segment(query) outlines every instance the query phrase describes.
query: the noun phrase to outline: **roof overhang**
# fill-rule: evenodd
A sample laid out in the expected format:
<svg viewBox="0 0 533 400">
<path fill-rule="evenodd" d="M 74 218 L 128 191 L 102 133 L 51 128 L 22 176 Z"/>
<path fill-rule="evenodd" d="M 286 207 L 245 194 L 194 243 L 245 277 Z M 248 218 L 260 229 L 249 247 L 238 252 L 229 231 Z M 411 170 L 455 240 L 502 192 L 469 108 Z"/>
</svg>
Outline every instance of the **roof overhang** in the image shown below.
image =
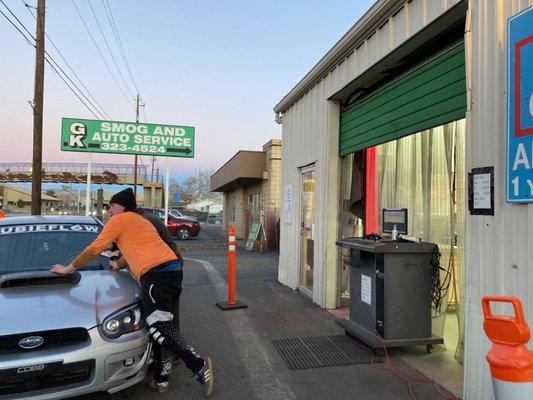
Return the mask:
<svg viewBox="0 0 533 400">
<path fill-rule="evenodd" d="M 227 162 L 211 176 L 210 183 L 210 188 L 212 192 L 227 192 L 239 187 L 248 185 L 254 183 L 261 182 L 263 178 L 263 172 L 265 171 L 266 153 L 262 151 L 239 151 Z"/>
<path fill-rule="evenodd" d="M 331 96 L 327 100 L 339 101 L 343 107 L 359 98 L 363 97 L 374 88 L 408 70 L 417 64 L 429 54 L 433 54 L 440 49 L 464 36 L 464 27 L 468 3 L 464 1 L 460 1 L 446 12 L 438 17 L 430 24 L 422 29 L 359 75 L 349 83 Z"/>
<path fill-rule="evenodd" d="M 221 192 L 226 193 L 236 189 L 240 187 L 244 187 L 252 184 L 261 182 L 263 180 L 260 178 L 237 178 L 233 180 L 228 182 L 217 188 L 212 188 L 211 191 L 214 192 Z"/>
<path fill-rule="evenodd" d="M 347 56 L 399 9 L 404 5 L 405 0 L 378 0 L 334 46 L 304 77 L 274 108 L 274 111 L 278 120 L 279 114 L 284 112 L 289 108 L 311 88 L 318 82 L 324 78 L 337 64 Z"/>
</svg>

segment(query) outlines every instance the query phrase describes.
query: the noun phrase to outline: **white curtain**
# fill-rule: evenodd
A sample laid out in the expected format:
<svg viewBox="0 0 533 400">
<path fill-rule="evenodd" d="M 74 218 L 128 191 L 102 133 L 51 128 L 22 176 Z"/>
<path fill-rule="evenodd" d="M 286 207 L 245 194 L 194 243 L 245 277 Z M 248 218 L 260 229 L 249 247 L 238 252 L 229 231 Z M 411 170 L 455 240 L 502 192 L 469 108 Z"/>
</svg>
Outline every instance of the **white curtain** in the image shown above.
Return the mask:
<svg viewBox="0 0 533 400">
<path fill-rule="evenodd" d="M 378 210 L 385 208 L 408 208 L 408 234 L 420 237 L 425 241 L 438 244 L 441 252 L 440 265 L 445 269 L 440 275 L 443 296 L 440 309 L 435 311 L 432 326 L 433 334 L 443 336 L 447 310 L 450 302 L 456 308 L 459 325 L 459 342 L 457 348 L 456 358 L 462 363 L 463 324 L 462 295 L 462 281 L 464 261 L 464 231 L 465 195 L 464 184 L 465 120 L 460 120 L 378 146 Z"/>
</svg>

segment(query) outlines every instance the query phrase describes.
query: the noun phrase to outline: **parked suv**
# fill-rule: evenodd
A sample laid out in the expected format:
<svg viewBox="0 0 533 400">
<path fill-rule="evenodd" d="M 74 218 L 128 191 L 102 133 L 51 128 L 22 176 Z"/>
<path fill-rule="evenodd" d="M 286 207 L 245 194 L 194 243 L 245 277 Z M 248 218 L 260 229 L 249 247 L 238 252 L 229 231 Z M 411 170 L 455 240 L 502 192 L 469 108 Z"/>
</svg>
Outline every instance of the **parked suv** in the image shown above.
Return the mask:
<svg viewBox="0 0 533 400">
<path fill-rule="evenodd" d="M 144 380 L 150 361 L 151 345 L 138 302 L 139 287 L 127 270 L 108 270 L 109 259 L 102 255 L 75 273 L 67 276 L 53 274 L 48 270 L 56 263 L 67 264 L 96 237 L 103 227 L 95 218 L 75 216 L 29 216 L 2 218 L 0 223 L 0 399 L 56 400 L 101 391 L 113 393 Z"/>
<path fill-rule="evenodd" d="M 172 213 L 168 213 L 168 217 L 167 230 L 173 235 L 177 237 L 178 239 L 183 240 L 189 239 L 191 237 L 196 237 L 199 233 L 201 229 L 198 221 L 194 219 L 191 219 L 183 217 L 179 218 L 175 217 Z M 165 213 L 165 209 L 155 208 L 148 208 L 144 207 L 146 208 L 141 208 L 143 212 L 153 213 L 161 219 L 164 220 Z"/>
</svg>

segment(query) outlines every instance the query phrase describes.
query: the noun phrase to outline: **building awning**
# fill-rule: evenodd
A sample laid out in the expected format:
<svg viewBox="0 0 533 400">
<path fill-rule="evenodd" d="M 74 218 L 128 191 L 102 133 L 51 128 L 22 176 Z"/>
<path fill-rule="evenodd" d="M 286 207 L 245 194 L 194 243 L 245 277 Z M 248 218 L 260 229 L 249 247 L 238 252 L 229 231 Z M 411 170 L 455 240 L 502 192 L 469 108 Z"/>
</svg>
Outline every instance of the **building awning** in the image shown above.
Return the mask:
<svg viewBox="0 0 533 400">
<path fill-rule="evenodd" d="M 240 186 L 245 186 L 254 183 L 263 181 L 263 172 L 265 171 L 266 153 L 262 151 L 239 151 L 227 162 L 211 176 L 210 185 L 211 192 L 228 192 Z"/>
</svg>

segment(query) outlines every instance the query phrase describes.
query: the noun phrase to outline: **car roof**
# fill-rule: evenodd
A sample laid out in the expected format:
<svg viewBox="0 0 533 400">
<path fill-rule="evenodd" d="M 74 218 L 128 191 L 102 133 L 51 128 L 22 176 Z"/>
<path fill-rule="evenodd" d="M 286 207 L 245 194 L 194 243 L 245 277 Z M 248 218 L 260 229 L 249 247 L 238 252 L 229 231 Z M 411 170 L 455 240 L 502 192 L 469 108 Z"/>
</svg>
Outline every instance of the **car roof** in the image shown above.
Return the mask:
<svg viewBox="0 0 533 400">
<path fill-rule="evenodd" d="M 0 219 L 0 226 L 15 225 L 40 224 L 91 224 L 98 225 L 102 224 L 95 218 L 86 216 L 78 216 L 46 215 L 41 215 L 37 216 L 31 215 L 33 216 L 20 216 L 8 217 Z"/>
</svg>

